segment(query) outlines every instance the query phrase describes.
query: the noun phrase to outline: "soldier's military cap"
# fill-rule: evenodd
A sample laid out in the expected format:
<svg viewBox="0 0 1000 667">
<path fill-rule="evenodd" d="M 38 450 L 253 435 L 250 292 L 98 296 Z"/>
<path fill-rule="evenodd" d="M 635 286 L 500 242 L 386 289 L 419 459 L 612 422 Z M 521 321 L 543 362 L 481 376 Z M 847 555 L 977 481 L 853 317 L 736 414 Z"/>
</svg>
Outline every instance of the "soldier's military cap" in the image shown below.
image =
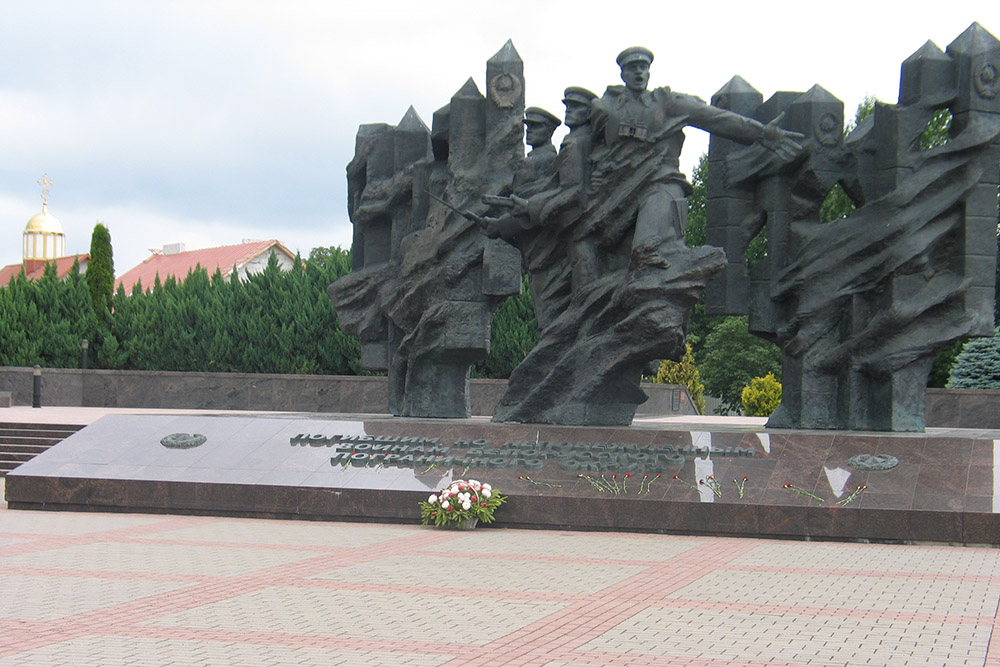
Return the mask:
<svg viewBox="0 0 1000 667">
<path fill-rule="evenodd" d="M 597 95 L 588 89 L 573 86 L 565 89 L 563 102 L 565 103 L 574 102 L 584 104 L 590 104 L 592 100 L 596 99 Z"/>
<path fill-rule="evenodd" d="M 628 63 L 638 60 L 643 60 L 650 64 L 653 60 L 653 55 L 651 51 L 645 47 L 635 46 L 626 49 L 619 54 L 616 60 L 620 68 L 623 67 Z"/>
<path fill-rule="evenodd" d="M 538 107 L 530 107 L 525 110 L 524 123 L 533 122 L 547 124 L 557 127 L 562 124 L 561 120 L 550 112 Z"/>
</svg>

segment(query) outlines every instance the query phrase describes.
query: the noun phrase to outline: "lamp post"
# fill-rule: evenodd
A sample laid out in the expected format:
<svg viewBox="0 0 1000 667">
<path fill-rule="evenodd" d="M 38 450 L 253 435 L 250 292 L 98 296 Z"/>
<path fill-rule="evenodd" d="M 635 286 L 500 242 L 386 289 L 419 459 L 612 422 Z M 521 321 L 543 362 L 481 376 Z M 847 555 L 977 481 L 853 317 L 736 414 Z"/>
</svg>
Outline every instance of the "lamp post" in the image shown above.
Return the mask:
<svg viewBox="0 0 1000 667">
<path fill-rule="evenodd" d="M 81 346 L 81 370 L 88 370 L 88 350 L 89 344 L 87 339 L 82 339 Z"/>
<path fill-rule="evenodd" d="M 33 370 L 33 389 L 32 408 L 41 408 L 41 367 L 36 364 Z"/>
</svg>

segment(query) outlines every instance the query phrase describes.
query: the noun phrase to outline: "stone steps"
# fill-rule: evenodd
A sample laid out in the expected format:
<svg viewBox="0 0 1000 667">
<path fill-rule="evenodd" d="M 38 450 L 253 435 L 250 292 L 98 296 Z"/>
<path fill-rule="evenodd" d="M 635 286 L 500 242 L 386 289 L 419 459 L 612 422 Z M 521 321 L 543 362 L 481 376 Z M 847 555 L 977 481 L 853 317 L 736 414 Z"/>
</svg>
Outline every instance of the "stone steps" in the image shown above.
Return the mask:
<svg viewBox="0 0 1000 667">
<path fill-rule="evenodd" d="M 10 471 L 68 437 L 82 428 L 82 425 L 48 424 L 41 424 L 0 422 L 0 476 L 5 476 Z"/>
</svg>

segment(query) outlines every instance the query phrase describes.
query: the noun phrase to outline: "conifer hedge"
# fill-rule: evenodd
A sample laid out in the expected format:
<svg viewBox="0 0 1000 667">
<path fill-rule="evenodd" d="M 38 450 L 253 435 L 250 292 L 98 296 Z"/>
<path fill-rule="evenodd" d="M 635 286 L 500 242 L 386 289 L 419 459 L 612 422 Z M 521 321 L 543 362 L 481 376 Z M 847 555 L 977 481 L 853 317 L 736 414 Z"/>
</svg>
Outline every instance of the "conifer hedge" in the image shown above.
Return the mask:
<svg viewBox="0 0 1000 667">
<path fill-rule="evenodd" d="M 150 286 L 137 286 L 129 296 L 121 288 L 110 297 L 110 311 L 99 317 L 87 281 L 76 266 L 63 282 L 57 278 L 52 264 L 38 281 L 28 281 L 23 273 L 0 290 L 0 366 L 80 367 L 81 340 L 88 339 L 90 368 L 126 370 L 272 373 L 285 374 L 357 374 L 360 370 L 360 342 L 341 330 L 326 287 L 350 271 L 350 252 L 335 248 L 315 248 L 306 261 L 297 258 L 292 270 L 282 271 L 273 256 L 263 272 L 243 278 L 224 278 L 218 269 L 211 277 L 199 267 L 180 280 L 169 277 Z M 475 368 L 479 377 L 507 377 L 537 340 L 530 297 L 527 293 L 503 303 L 494 321 L 492 355 Z"/>
</svg>

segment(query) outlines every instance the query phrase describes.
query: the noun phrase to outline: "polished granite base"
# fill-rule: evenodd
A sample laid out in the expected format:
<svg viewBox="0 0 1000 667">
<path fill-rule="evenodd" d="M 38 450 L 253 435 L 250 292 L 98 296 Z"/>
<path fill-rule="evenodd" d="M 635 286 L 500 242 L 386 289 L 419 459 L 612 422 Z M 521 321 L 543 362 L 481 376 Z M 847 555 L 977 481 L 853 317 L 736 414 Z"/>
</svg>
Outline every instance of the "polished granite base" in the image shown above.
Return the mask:
<svg viewBox="0 0 1000 667">
<path fill-rule="evenodd" d="M 492 424 L 484 420 L 421 420 L 309 414 L 276 416 L 112 415 L 103 418 L 7 475 L 6 494 L 9 508 L 184 513 L 361 521 L 418 522 L 418 502 L 455 479 L 469 476 L 490 483 L 510 498 L 497 514 L 496 526 L 828 539 L 1000 544 L 1000 505 L 996 469 L 1000 432 L 932 429 L 923 434 L 902 434 L 767 430 L 757 426 L 693 423 L 685 425 L 646 423 L 627 428 L 561 427 Z M 899 462 L 889 470 L 859 470 L 847 460 L 867 454 Z M 160 443 L 171 434 L 202 434 L 206 440 L 176 438 Z"/>
</svg>

